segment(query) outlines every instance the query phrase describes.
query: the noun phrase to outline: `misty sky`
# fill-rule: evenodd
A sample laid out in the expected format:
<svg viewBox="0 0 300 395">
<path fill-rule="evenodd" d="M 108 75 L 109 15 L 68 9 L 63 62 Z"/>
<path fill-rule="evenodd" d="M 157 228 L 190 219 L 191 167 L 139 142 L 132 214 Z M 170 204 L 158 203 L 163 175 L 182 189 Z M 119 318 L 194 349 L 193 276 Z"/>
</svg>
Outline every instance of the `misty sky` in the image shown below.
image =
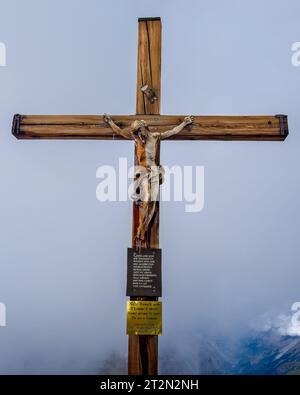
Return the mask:
<svg viewBox="0 0 300 395">
<path fill-rule="evenodd" d="M 289 309 L 293 302 L 300 301 L 299 278 L 300 272 L 299 215 L 300 125 L 299 99 L 300 89 L 300 67 L 292 67 L 292 43 L 300 41 L 299 0 L 151 0 L 42 0 L 0 0 L 0 39 L 7 47 L 7 67 L 0 67 L 0 301 L 7 305 L 7 328 L 0 328 L 0 373 L 94 372 L 105 357 L 115 350 L 125 356 L 127 349 L 125 321 L 126 251 L 131 239 L 131 202 L 100 203 L 96 199 L 96 168 L 101 165 L 117 165 L 120 157 L 127 157 L 132 165 L 134 143 L 121 141 L 18 141 L 10 134 L 13 113 L 36 114 L 133 114 L 135 109 L 137 46 L 137 18 L 145 16 L 161 16 L 163 25 L 162 114 L 289 114 L 290 135 L 285 142 L 163 142 L 160 162 L 167 165 L 205 166 L 205 207 L 201 213 L 185 213 L 184 202 L 163 202 L 161 208 L 161 246 L 163 250 L 163 304 L 164 334 L 160 340 L 161 348 L 175 347 L 188 335 L 209 331 L 229 335 L 243 333 L 256 317 L 268 311 Z"/>
</svg>

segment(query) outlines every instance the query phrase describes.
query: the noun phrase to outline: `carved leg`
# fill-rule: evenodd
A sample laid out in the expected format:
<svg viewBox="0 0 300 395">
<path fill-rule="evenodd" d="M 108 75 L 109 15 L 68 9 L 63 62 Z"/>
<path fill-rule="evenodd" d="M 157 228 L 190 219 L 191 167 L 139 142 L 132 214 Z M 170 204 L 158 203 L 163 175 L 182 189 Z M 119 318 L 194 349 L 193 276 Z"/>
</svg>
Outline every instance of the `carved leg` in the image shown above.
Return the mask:
<svg viewBox="0 0 300 395">
<path fill-rule="evenodd" d="M 143 175 L 139 180 L 140 195 L 142 202 L 141 201 L 140 212 L 139 225 L 137 231 L 137 238 L 145 242 L 145 236 L 149 228 L 151 222 L 156 210 L 156 205 L 159 200 L 159 193 L 160 185 L 163 181 L 164 169 L 160 166 L 156 168 L 154 167 L 151 171 L 151 173 L 147 173 L 147 176 Z"/>
<path fill-rule="evenodd" d="M 137 231 L 137 238 L 143 241 L 145 240 L 145 234 L 147 230 L 145 225 L 146 225 L 147 218 L 148 214 L 148 202 L 143 202 L 142 204 L 141 202 L 139 213 L 140 211 L 139 221 L 139 225 Z"/>
<path fill-rule="evenodd" d="M 160 184 L 163 182 L 163 178 L 164 172 L 163 168 L 159 166 L 160 167 L 154 167 L 148 175 L 147 182 L 147 186 L 145 185 L 143 190 L 147 192 L 144 196 L 144 202 L 143 207 L 141 211 L 141 217 L 140 224 L 138 230 L 138 236 L 145 240 L 145 235 L 149 227 L 154 215 L 156 210 L 156 206 L 159 199 Z"/>
<path fill-rule="evenodd" d="M 137 238 L 144 241 L 145 239 L 146 232 L 147 232 L 152 219 L 155 213 L 156 207 L 156 201 L 152 201 L 148 202 L 144 202 L 141 208 L 140 213 L 141 211 L 140 223 L 137 232 Z"/>
<path fill-rule="evenodd" d="M 148 213 L 148 205 L 151 199 L 151 193 L 149 181 L 149 175 L 146 171 L 145 173 L 140 175 L 139 190 L 140 201 L 139 218 L 139 223 L 137 231 L 137 238 L 143 241 L 145 241 L 145 236 L 147 229 L 146 225 L 147 221 Z"/>
</svg>

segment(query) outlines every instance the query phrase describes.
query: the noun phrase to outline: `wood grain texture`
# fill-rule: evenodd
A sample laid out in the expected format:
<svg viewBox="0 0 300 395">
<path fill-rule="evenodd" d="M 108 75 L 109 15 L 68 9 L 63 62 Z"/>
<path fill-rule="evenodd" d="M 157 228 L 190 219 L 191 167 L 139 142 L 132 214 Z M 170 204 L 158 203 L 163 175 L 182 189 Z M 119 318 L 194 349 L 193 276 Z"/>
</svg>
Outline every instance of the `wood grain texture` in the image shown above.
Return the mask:
<svg viewBox="0 0 300 395">
<path fill-rule="evenodd" d="M 160 114 L 161 81 L 161 38 L 162 32 L 160 18 L 140 18 L 138 25 L 138 55 L 137 78 L 136 109 L 136 114 Z M 158 99 L 154 103 L 150 103 L 140 89 L 145 85 L 148 85 L 152 87 Z"/>
<path fill-rule="evenodd" d="M 161 53 L 161 22 L 159 18 L 139 19 L 138 60 L 137 95 L 136 98 L 136 113 L 142 115 L 139 119 L 145 119 L 152 125 L 153 118 L 146 119 L 148 115 L 157 115 L 160 113 Z M 158 336 L 140 336 L 130 335 L 128 346 L 128 375 L 157 375 L 158 371 Z M 143 243 L 143 247 L 159 248 L 159 203 L 158 201 L 152 222 L 146 235 L 146 243 Z M 133 203 L 132 245 L 133 248 L 137 247 L 136 240 L 138 226 L 141 220 L 141 215 L 138 204 Z M 142 93 L 140 88 L 146 84 L 151 86 L 156 93 L 157 99 L 154 103 L 150 103 L 146 96 Z M 137 147 L 135 147 L 135 165 L 140 165 L 146 167 L 146 163 L 138 163 L 138 157 L 144 157 L 137 154 Z M 157 149 L 156 163 L 160 164 L 160 145 Z M 157 298 L 129 298 L 132 300 L 157 300 Z M 154 117 L 158 122 L 161 117 Z M 155 125 L 160 128 L 161 125 Z M 126 120 L 120 119 L 121 122 Z"/>
<path fill-rule="evenodd" d="M 274 116 L 195 116 L 194 123 L 186 128 L 179 134 L 169 139 L 176 140 L 265 140 L 282 141 L 287 137 L 288 133 L 287 117 L 284 118 L 284 125 L 282 125 L 281 118 Z M 105 140 L 114 139 L 122 139 L 122 136 L 114 135 L 112 131 L 103 120 L 103 115 L 16 115 L 13 124 L 13 133 L 16 138 L 21 139 L 101 139 Z M 146 114 L 142 115 L 116 115 L 112 117 L 117 124 L 121 127 L 128 127 L 135 119 L 143 119 L 149 123 L 151 131 L 166 131 L 181 123 L 186 115 L 157 115 Z M 155 103 L 160 105 L 160 99 Z"/>
</svg>

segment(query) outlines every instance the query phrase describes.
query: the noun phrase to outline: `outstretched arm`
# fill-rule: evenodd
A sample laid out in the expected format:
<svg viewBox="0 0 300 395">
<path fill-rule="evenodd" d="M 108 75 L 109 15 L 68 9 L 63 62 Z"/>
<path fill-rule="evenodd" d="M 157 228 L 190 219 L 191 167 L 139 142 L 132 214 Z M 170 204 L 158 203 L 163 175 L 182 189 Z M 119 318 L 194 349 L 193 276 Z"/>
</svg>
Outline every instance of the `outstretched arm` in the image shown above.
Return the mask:
<svg viewBox="0 0 300 395">
<path fill-rule="evenodd" d="M 115 123 L 109 115 L 105 114 L 104 114 L 103 118 L 104 122 L 105 122 L 110 126 L 114 133 L 121 135 L 123 138 L 128 139 L 132 139 L 131 133 L 127 130 L 126 129 L 122 129 L 115 124 Z"/>
<path fill-rule="evenodd" d="M 194 120 L 195 119 L 191 116 L 186 116 L 188 117 L 185 117 L 183 122 L 182 123 L 171 130 L 161 133 L 161 139 L 165 139 L 170 137 L 179 133 L 188 125 L 192 124 Z"/>
</svg>

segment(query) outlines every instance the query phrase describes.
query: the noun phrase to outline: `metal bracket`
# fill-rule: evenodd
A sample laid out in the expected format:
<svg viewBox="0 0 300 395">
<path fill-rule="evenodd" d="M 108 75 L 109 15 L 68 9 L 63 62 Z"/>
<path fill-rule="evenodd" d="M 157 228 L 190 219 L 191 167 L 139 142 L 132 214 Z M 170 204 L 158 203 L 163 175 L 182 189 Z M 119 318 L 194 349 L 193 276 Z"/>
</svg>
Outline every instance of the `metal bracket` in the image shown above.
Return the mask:
<svg viewBox="0 0 300 395">
<path fill-rule="evenodd" d="M 281 135 L 287 137 L 289 133 L 288 124 L 288 119 L 287 115 L 282 114 L 278 114 L 274 116 L 279 119 L 280 129 L 280 133 Z"/>
<path fill-rule="evenodd" d="M 21 134 L 20 131 L 21 117 L 23 117 L 19 114 L 15 114 L 13 120 L 12 129 L 12 133 L 15 137 L 19 138 L 17 137 Z"/>
<path fill-rule="evenodd" d="M 146 22 L 151 21 L 149 22 L 154 21 L 159 21 L 162 19 L 159 17 L 140 17 L 142 18 L 138 18 L 138 22 Z"/>
<path fill-rule="evenodd" d="M 149 85 L 144 85 L 143 87 L 142 85 L 141 91 L 145 94 L 147 98 L 150 102 L 152 105 L 158 98 L 153 88 Z"/>
</svg>

